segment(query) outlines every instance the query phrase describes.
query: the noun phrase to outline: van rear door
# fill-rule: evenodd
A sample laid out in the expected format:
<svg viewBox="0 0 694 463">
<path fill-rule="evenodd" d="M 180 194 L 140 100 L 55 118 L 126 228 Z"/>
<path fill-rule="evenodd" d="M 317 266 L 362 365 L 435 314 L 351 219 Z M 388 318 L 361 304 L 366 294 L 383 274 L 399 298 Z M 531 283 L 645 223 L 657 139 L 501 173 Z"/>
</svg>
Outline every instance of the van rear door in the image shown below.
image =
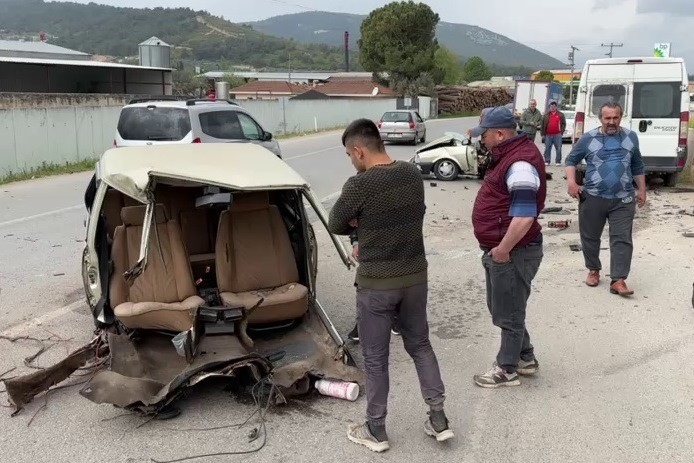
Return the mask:
<svg viewBox="0 0 694 463">
<path fill-rule="evenodd" d="M 608 80 L 588 84 L 588 103 L 586 106 L 585 116 L 584 133 L 601 126 L 600 118 L 600 111 L 603 105 L 611 102 L 620 104 L 624 111 L 623 117 L 621 125 L 628 128 L 631 126 L 630 114 L 628 102 L 629 89 L 630 89 L 629 81 L 621 79 Z"/>
<path fill-rule="evenodd" d="M 638 134 L 640 149 L 647 169 L 656 171 L 662 168 L 670 170 L 677 166 L 677 151 L 679 136 L 682 100 L 682 66 L 678 63 L 665 63 L 661 64 L 641 64 L 635 66 L 635 74 L 633 88 L 631 129 Z"/>
</svg>

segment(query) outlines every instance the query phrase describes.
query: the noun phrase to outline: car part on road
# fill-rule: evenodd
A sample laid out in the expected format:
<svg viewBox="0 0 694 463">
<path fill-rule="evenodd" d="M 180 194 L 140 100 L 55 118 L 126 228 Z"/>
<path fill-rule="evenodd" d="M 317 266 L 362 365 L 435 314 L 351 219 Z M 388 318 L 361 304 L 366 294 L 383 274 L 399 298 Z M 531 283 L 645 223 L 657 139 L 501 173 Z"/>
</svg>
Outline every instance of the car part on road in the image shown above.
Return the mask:
<svg viewBox="0 0 694 463">
<path fill-rule="evenodd" d="M 571 222 L 570 220 L 563 220 L 561 221 L 549 221 L 547 225 L 549 227 L 547 228 L 565 229 L 569 227 Z"/>
</svg>

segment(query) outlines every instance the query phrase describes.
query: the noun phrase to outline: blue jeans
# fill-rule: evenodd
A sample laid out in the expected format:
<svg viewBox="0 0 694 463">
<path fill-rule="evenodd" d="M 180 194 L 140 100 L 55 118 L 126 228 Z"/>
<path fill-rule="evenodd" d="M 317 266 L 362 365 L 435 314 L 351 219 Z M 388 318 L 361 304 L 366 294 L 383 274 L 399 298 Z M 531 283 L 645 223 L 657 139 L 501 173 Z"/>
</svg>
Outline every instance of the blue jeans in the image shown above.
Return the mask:
<svg viewBox="0 0 694 463">
<path fill-rule="evenodd" d="M 561 133 L 556 135 L 545 135 L 545 147 L 544 158 L 546 163 L 551 163 L 551 156 L 552 146 L 554 146 L 556 151 L 556 163 L 561 163 L 562 157 L 562 137 Z"/>
</svg>

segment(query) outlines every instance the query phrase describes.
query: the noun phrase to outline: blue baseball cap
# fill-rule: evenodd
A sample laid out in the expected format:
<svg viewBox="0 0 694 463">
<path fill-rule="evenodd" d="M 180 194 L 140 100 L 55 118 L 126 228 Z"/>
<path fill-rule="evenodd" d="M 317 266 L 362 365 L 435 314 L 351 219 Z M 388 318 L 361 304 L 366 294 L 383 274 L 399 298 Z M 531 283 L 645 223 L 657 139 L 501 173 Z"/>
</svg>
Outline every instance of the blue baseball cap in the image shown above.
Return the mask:
<svg viewBox="0 0 694 463">
<path fill-rule="evenodd" d="M 516 120 L 511 110 L 503 106 L 501 107 L 485 108 L 482 112 L 481 120 L 478 126 L 473 128 L 471 132 L 471 137 L 479 137 L 488 129 L 497 128 L 512 129 L 516 129 Z"/>
</svg>

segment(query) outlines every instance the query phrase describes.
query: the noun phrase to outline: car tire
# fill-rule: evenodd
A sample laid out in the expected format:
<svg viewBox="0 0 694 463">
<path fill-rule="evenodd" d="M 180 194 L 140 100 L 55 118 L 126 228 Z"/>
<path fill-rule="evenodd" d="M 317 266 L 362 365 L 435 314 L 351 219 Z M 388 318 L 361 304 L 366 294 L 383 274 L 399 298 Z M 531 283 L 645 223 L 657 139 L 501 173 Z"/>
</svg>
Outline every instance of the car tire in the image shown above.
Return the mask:
<svg viewBox="0 0 694 463">
<path fill-rule="evenodd" d="M 456 163 L 449 159 L 439 159 L 434 165 L 433 170 L 434 174 L 438 180 L 443 181 L 451 181 L 457 179 L 459 172 L 459 168 Z"/>
<path fill-rule="evenodd" d="M 422 144 L 423 143 L 426 143 L 426 134 L 425 132 L 421 139 Z"/>
<path fill-rule="evenodd" d="M 678 172 L 672 172 L 674 173 L 669 173 L 664 176 L 664 180 L 665 186 L 670 187 L 674 187 L 677 185 L 679 174 Z"/>
</svg>

